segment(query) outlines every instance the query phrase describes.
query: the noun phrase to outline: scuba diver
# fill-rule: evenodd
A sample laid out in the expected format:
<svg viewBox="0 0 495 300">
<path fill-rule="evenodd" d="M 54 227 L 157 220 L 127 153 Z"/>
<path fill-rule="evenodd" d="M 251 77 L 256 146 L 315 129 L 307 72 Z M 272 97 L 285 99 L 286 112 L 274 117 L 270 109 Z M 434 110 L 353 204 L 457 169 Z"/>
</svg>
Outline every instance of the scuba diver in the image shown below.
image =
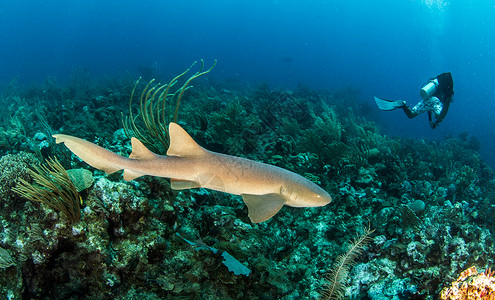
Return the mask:
<svg viewBox="0 0 495 300">
<path fill-rule="evenodd" d="M 375 102 L 381 110 L 393 110 L 397 108 L 402 108 L 406 114 L 408 118 L 413 118 L 424 112 L 428 112 L 428 116 L 431 128 L 434 129 L 442 122 L 446 115 L 453 97 L 453 81 L 451 73 L 443 73 L 433 78 L 429 79 L 427 83 L 421 88 L 420 93 L 422 100 L 411 109 L 406 104 L 406 102 L 401 100 L 397 101 L 388 100 L 376 97 L 375 98 Z M 435 121 L 432 117 L 432 112 L 435 116 Z"/>
</svg>

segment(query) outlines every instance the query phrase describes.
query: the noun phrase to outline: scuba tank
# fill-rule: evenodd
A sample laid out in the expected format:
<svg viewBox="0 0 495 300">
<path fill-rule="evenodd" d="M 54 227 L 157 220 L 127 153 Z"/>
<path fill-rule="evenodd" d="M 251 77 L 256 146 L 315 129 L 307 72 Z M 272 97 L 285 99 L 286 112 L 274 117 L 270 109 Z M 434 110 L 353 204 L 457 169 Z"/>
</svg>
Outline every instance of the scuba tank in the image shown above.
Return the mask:
<svg viewBox="0 0 495 300">
<path fill-rule="evenodd" d="M 434 78 L 430 79 L 420 90 L 420 96 L 425 100 L 431 97 L 436 93 L 440 93 L 441 97 L 445 99 L 450 99 L 454 93 L 453 90 L 453 81 L 451 73 L 447 72 L 448 73 L 443 73 Z M 438 95 L 436 96 L 441 98 Z"/>
<path fill-rule="evenodd" d="M 439 84 L 439 82 L 437 78 L 435 78 L 431 80 L 420 89 L 420 96 L 425 100 L 429 98 L 434 95 L 436 91 Z"/>
</svg>

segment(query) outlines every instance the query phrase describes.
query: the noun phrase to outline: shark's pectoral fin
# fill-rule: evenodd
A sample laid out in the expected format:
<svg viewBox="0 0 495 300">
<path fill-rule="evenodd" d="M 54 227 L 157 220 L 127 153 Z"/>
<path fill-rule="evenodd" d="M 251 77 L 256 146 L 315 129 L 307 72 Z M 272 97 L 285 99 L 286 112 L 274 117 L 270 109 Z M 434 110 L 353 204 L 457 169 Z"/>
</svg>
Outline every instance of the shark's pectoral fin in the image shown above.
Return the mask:
<svg viewBox="0 0 495 300">
<path fill-rule="evenodd" d="M 171 178 L 171 185 L 172 189 L 177 190 L 191 189 L 195 188 L 199 188 L 201 187 L 200 183 L 193 181 L 183 180 Z"/>
<path fill-rule="evenodd" d="M 282 207 L 285 203 L 285 199 L 279 194 L 251 195 L 253 194 L 242 194 L 243 200 L 248 208 L 248 215 L 250 219 L 253 223 L 259 223 L 267 220 L 274 216 Z"/>
</svg>

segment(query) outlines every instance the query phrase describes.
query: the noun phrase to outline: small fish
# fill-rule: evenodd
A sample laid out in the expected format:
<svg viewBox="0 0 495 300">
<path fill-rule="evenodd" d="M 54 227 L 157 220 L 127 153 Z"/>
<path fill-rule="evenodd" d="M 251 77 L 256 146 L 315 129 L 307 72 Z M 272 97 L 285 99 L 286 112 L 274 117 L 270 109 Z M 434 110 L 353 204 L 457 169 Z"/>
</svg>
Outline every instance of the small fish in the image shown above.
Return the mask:
<svg viewBox="0 0 495 300">
<path fill-rule="evenodd" d="M 248 208 L 248 216 L 253 223 L 260 223 L 271 218 L 285 205 L 296 207 L 315 207 L 327 205 L 331 202 L 331 197 L 326 191 L 302 176 L 279 167 L 247 159 L 209 151 L 198 145 L 182 127 L 175 123 L 169 123 L 170 145 L 166 156 L 158 155 L 150 151 L 136 138 L 131 138 L 132 152 L 128 158 L 121 156 L 92 143 L 76 137 L 62 134 L 53 135 L 57 143 L 64 143 L 74 154 L 93 167 L 104 171 L 108 174 L 124 169 L 124 180 L 132 180 L 144 175 L 171 178 L 171 188 L 178 190 L 194 188 L 205 188 L 237 195 L 241 195 Z"/>
</svg>

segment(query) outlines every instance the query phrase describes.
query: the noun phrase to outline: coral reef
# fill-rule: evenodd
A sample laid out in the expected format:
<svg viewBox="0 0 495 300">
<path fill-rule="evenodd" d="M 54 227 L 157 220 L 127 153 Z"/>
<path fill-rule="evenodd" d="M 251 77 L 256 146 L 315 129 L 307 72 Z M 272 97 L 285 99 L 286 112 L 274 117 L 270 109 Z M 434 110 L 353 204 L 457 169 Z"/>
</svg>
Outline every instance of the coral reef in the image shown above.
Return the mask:
<svg viewBox="0 0 495 300">
<path fill-rule="evenodd" d="M 485 270 L 485 272 L 478 273 L 476 267 L 472 266 L 461 273 L 458 279 L 452 282 L 451 286 L 443 289 L 440 294 L 440 299 L 445 300 L 476 300 L 474 299 L 484 300 L 495 299 L 495 279 L 493 276 L 493 272 L 489 269 Z"/>
<path fill-rule="evenodd" d="M 66 87 L 49 78 L 43 85 L 0 99 L 5 106 L 0 125 L 0 199 L 0 297 L 14 299 L 241 299 L 317 299 L 325 288 L 325 275 L 365 224 L 376 230 L 365 248 L 349 267 L 342 295 L 357 299 L 434 299 L 463 270 L 472 265 L 486 268 L 494 264 L 495 241 L 491 233 L 494 229 L 495 175 L 478 154 L 479 142 L 468 134 L 437 141 L 400 139 L 382 135 L 375 124 L 367 119 L 366 108 L 359 104 L 357 90 L 314 91 L 302 86 L 293 91 L 272 89 L 264 83 L 251 90 L 236 83 L 195 80 L 195 87 L 183 95 L 178 122 L 205 148 L 277 165 L 298 173 L 319 184 L 333 196 L 333 203 L 323 208 L 284 208 L 271 220 L 258 224 L 250 223 L 244 203 L 238 197 L 199 189 L 174 191 L 166 179 L 146 177 L 125 183 L 119 174 L 106 175 L 85 165 L 61 147 L 57 147 L 50 137 L 53 132 L 72 134 L 96 143 L 123 155 L 130 153 L 130 144 L 122 129 L 121 113 L 129 111 L 129 99 L 133 86 L 132 79 L 94 80 L 83 70 L 77 70 Z M 26 200 L 12 191 L 22 180 L 30 181 L 29 167 L 42 163 L 50 157 L 57 157 L 65 169 L 87 169 L 95 180 L 83 180 L 80 190 L 80 222 L 70 223 L 65 216 L 47 205 Z M 240 264 L 251 271 L 237 274 L 228 269 L 241 270 Z M 132 102 L 132 111 L 138 111 L 139 103 Z"/>
</svg>

